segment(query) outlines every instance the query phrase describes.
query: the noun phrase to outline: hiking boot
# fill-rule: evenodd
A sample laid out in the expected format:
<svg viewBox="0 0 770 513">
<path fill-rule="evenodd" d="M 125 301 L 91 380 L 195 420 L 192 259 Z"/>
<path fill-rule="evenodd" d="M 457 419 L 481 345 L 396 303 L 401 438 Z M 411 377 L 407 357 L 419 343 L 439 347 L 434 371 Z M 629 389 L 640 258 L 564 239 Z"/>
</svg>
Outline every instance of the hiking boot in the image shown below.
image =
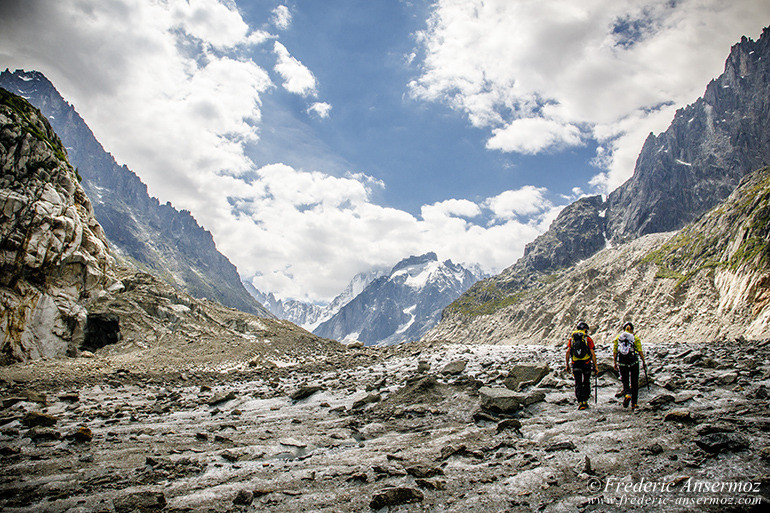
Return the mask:
<svg viewBox="0 0 770 513">
<path fill-rule="evenodd" d="M 633 405 L 632 403 L 631 410 L 634 411 L 638 410 L 639 407 L 638 404 L 634 403 Z"/>
<path fill-rule="evenodd" d="M 631 401 L 631 395 L 627 395 L 629 394 L 625 395 L 623 402 L 623 407 L 626 409 Z"/>
<path fill-rule="evenodd" d="M 580 402 L 579 405 L 578 409 L 580 410 L 584 410 L 588 408 L 588 406 L 586 402 Z"/>
</svg>

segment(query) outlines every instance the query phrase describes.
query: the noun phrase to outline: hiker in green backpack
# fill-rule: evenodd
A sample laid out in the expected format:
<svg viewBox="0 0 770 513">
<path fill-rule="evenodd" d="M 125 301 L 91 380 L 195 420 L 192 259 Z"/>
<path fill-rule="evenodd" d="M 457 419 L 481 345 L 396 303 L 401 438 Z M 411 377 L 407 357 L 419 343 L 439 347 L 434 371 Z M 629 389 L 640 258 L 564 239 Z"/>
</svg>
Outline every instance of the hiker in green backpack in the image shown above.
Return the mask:
<svg viewBox="0 0 770 513">
<path fill-rule="evenodd" d="M 597 366 L 593 340 L 588 336 L 589 326 L 582 321 L 577 324 L 576 329 L 571 335 L 568 341 L 566 355 L 566 367 L 568 372 L 572 370 L 575 381 L 575 393 L 578 404 L 578 409 L 583 410 L 588 408 L 588 400 L 591 395 L 590 377 L 592 368 L 595 374 L 597 370 Z"/>
<path fill-rule="evenodd" d="M 613 358 L 615 371 L 620 373 L 624 393 L 623 406 L 625 409 L 631 403 L 632 410 L 638 409 L 638 394 L 639 358 L 646 371 L 646 365 L 642 348 L 640 338 L 634 334 L 634 328 L 632 322 L 626 322 L 623 326 L 623 331 L 615 338 L 613 346 Z"/>
</svg>

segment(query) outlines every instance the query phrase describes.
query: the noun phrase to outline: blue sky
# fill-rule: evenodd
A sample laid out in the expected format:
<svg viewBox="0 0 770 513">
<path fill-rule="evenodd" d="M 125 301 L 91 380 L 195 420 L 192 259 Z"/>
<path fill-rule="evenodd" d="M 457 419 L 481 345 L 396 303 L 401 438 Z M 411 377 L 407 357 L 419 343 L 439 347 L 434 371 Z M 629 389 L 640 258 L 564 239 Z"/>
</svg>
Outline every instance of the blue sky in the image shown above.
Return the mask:
<svg viewBox="0 0 770 513">
<path fill-rule="evenodd" d="M 258 289 L 280 296 L 324 303 L 341 291 L 354 274 L 376 267 L 387 268 L 409 255 L 435 251 L 441 257 L 499 272 L 521 256 L 525 245 L 545 230 L 563 206 L 584 194 L 608 193 L 628 178 L 646 135 L 666 129 L 676 109 L 694 101 L 721 71 L 730 47 L 744 35 L 756 39 L 770 19 L 770 4 L 762 0 L 583 0 L 365 0 L 239 0 L 81 0 L 77 2 L 6 0 L 0 3 L 0 67 L 41 70 L 79 111 L 106 149 L 140 176 L 153 195 L 191 213 L 213 234 L 218 247 Z"/>
<path fill-rule="evenodd" d="M 518 154 L 485 150 L 486 132 L 469 126 L 463 114 L 442 103 L 423 102 L 408 95 L 405 85 L 419 75 L 419 65 L 406 59 L 416 48 L 415 33 L 425 28 L 431 4 L 427 2 L 333 0 L 329 2 L 307 2 L 293 5 L 291 28 L 280 38 L 287 47 L 298 49 L 292 54 L 312 71 L 318 81 L 320 95 L 333 106 L 333 115 L 324 120 L 306 119 L 304 105 L 285 92 L 277 91 L 268 99 L 290 109 L 266 108 L 261 140 L 252 153 L 255 163 L 266 164 L 279 160 L 293 166 L 339 172 L 357 168 L 382 180 L 388 185 L 378 196 L 385 204 L 419 215 L 422 205 L 450 198 L 483 199 L 504 190 L 538 182 L 554 196 L 571 194 L 574 187 L 583 186 L 598 170 L 589 164 L 595 149 L 589 145 L 558 152 L 545 152 L 534 159 Z M 246 7 L 244 17 L 256 24 L 269 16 L 271 2 L 259 2 Z M 287 140 L 275 128 L 282 125 L 295 134 L 300 133 L 308 151 L 296 152 L 297 137 Z M 272 55 L 262 55 L 266 67 Z"/>
</svg>

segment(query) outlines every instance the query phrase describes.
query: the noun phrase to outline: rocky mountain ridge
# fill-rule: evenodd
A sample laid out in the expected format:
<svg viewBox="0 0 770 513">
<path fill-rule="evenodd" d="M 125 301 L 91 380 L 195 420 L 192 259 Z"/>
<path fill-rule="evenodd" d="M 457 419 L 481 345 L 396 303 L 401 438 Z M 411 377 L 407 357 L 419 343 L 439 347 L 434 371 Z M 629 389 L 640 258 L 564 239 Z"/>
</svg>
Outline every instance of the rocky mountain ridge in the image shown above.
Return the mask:
<svg viewBox="0 0 770 513">
<path fill-rule="evenodd" d="M 726 339 L 742 336 L 761 338 L 770 336 L 770 185 L 770 166 L 748 175 L 726 201 L 680 231 L 646 235 L 629 242 L 606 248 L 580 263 L 549 275 L 538 285 L 509 298 L 509 302 L 469 318 L 456 317 L 444 320 L 423 338 L 427 340 L 471 341 L 478 343 L 495 344 L 537 343 L 560 344 L 579 319 L 588 321 L 596 340 L 611 340 L 625 321 L 633 321 L 644 340 L 703 340 Z"/>
<path fill-rule="evenodd" d="M 104 150 L 84 121 L 71 105 L 66 102 L 47 78 L 39 72 L 18 70 L 13 73 L 8 70 L 0 73 L 0 86 L 27 99 L 46 116 L 66 147 L 69 160 L 83 178 L 82 185 L 91 200 L 96 217 L 103 228 L 115 256 L 139 268 L 157 275 L 198 298 L 209 298 L 245 312 L 268 317 L 273 316 L 245 290 L 234 265 L 218 251 L 211 233 L 201 227 L 188 211 L 179 211 L 170 204 L 160 204 L 157 199 L 149 196 L 146 185 L 128 167 L 118 165 L 112 156 Z"/>
<path fill-rule="evenodd" d="M 128 359 L 133 370 L 152 369 L 157 373 L 172 373 L 198 366 L 260 366 L 264 355 L 278 361 L 299 352 L 304 355 L 329 354 L 342 350 L 340 343 L 320 338 L 288 322 L 256 316 L 206 300 L 197 299 L 154 276 L 116 263 L 84 189 L 80 184 L 77 171 L 67 160 L 66 150 L 41 112 L 23 99 L 0 88 L 0 286 L 0 355 L 2 364 L 66 356 L 79 356 L 86 374 L 92 352 Z"/>
<path fill-rule="evenodd" d="M 440 262 L 434 252 L 423 255 L 409 257 L 396 264 L 390 272 L 374 280 L 365 287 L 362 292 L 344 306 L 331 318 L 318 326 L 313 332 L 320 336 L 350 342 L 359 341 L 369 345 L 388 345 L 417 339 L 438 322 L 441 310 L 480 278 L 471 271 L 450 261 Z"/>
<path fill-rule="evenodd" d="M 249 282 L 244 282 L 244 285 L 251 295 L 277 317 L 289 321 L 310 331 L 314 330 L 322 323 L 328 320 L 347 304 L 362 292 L 369 283 L 384 273 L 375 269 L 371 271 L 360 273 L 354 276 L 344 290 L 339 294 L 327 305 L 321 305 L 290 299 L 282 300 L 278 299 L 271 293 L 265 294 L 260 291 Z"/>
<path fill-rule="evenodd" d="M 600 196 L 583 198 L 563 209 L 548 231 L 526 246 L 523 257 L 498 275 L 475 285 L 443 312 L 442 321 L 457 326 L 479 315 L 486 315 L 516 302 L 521 297 L 553 280 L 555 275 L 611 245 L 618 245 L 642 235 L 679 229 L 725 199 L 745 175 L 770 163 L 770 29 L 765 29 L 757 42 L 744 38 L 732 48 L 722 75 L 709 84 L 703 97 L 691 105 L 679 110 L 667 131 L 658 136 L 650 134 L 641 151 L 632 177 L 605 200 Z"/>
</svg>

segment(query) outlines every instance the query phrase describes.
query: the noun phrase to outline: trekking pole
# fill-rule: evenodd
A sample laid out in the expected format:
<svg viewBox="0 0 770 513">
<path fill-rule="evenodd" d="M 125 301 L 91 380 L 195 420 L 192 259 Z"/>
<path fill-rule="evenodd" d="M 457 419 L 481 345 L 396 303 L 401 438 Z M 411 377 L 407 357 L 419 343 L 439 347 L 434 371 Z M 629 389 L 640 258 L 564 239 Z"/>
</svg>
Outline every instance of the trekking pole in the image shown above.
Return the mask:
<svg viewBox="0 0 770 513">
<path fill-rule="evenodd" d="M 650 391 L 650 387 L 649 378 L 648 376 L 646 362 L 643 361 L 643 366 L 645 374 L 645 378 L 648 391 L 649 393 Z"/>
<path fill-rule="evenodd" d="M 594 367 L 595 381 L 595 404 L 598 404 L 598 369 L 595 365 Z"/>
</svg>

